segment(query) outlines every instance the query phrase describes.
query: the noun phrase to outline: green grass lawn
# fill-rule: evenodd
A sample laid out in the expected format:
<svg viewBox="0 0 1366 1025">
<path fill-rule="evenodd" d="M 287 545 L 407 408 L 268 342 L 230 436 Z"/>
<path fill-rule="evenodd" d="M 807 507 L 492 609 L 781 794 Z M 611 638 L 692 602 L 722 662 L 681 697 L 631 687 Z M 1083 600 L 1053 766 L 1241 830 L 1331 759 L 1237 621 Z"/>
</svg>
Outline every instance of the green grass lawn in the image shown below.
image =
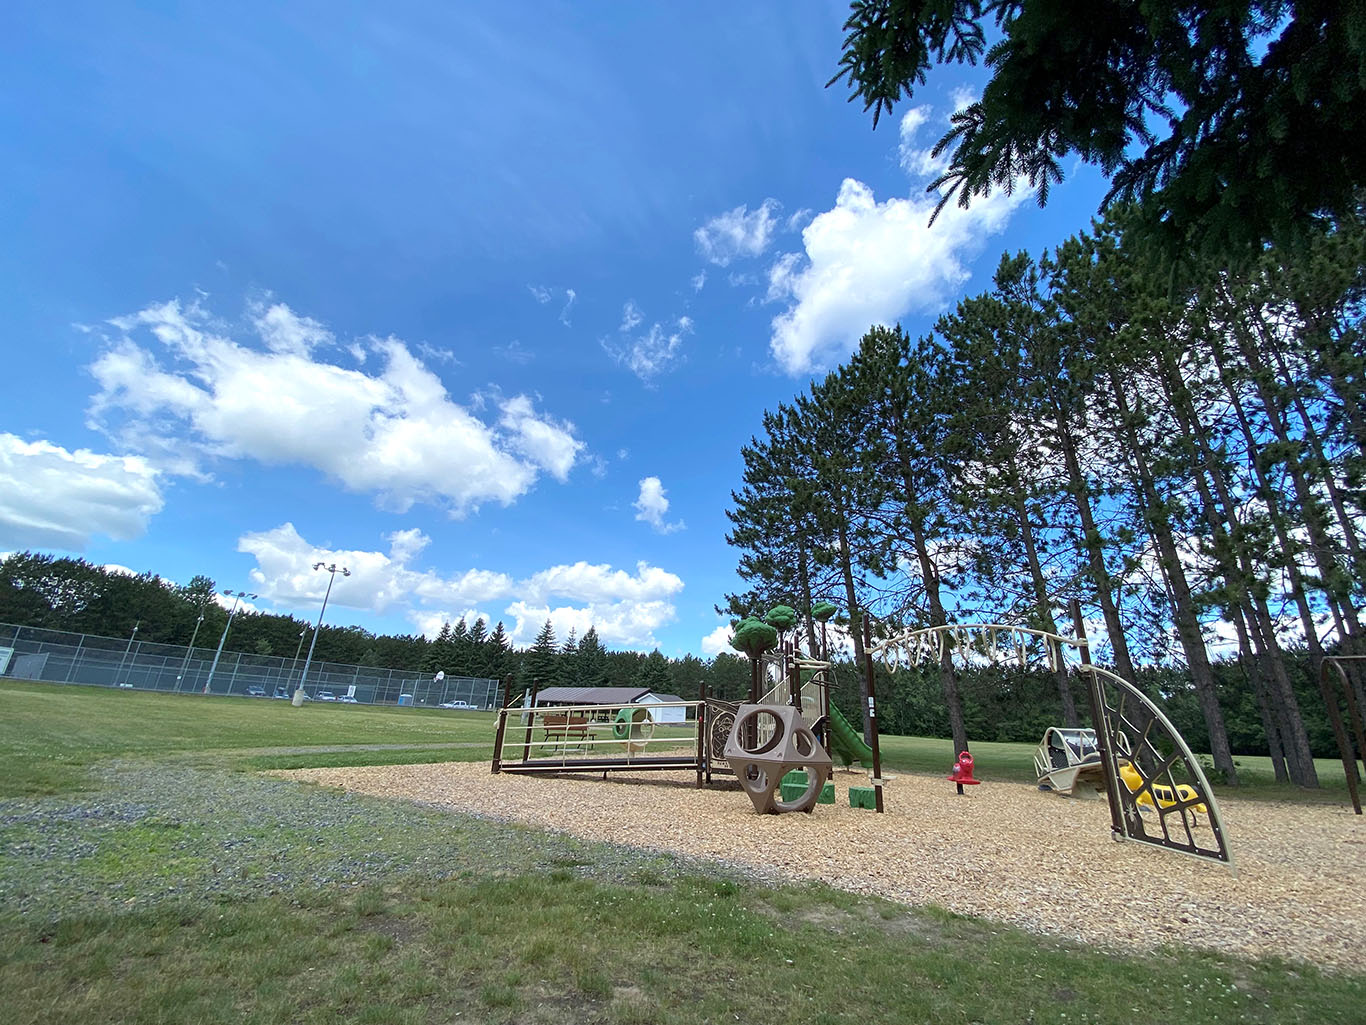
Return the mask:
<svg viewBox="0 0 1366 1025">
<path fill-rule="evenodd" d="M 572 1022 L 645 1023 L 1079 1023 L 1361 1023 L 1366 978 L 1175 949 L 1139 956 L 1107 953 L 930 908 L 914 909 L 814 886 L 768 886 L 723 866 L 580 841 L 572 837 L 260 776 L 253 765 L 316 758 L 361 762 L 489 757 L 492 715 L 359 706 L 289 708 L 285 702 L 182 697 L 0 681 L 0 761 L 7 798 L 0 800 L 0 982 L 5 1020 L 16 1023 L 229 1022 L 265 1023 Z M 888 766 L 902 771 L 947 771 L 948 743 L 886 737 Z M 973 745 L 984 774 L 1028 772 L 1028 745 Z"/>
<path fill-rule="evenodd" d="M 6 681 L 0 682 L 0 747 L 8 768 L 0 782 L 0 796 L 55 793 L 80 786 L 88 766 L 109 757 L 191 755 L 207 761 L 231 761 L 250 768 L 302 767 L 307 765 L 384 763 L 396 756 L 382 752 L 301 752 L 296 755 L 255 755 L 260 749 L 346 747 L 401 745 L 413 750 L 404 761 L 473 760 L 491 758 L 494 713 L 309 702 L 296 710 L 288 701 L 176 694 Z M 455 744 L 481 746 L 449 749 L 437 758 L 440 747 Z"/>
</svg>

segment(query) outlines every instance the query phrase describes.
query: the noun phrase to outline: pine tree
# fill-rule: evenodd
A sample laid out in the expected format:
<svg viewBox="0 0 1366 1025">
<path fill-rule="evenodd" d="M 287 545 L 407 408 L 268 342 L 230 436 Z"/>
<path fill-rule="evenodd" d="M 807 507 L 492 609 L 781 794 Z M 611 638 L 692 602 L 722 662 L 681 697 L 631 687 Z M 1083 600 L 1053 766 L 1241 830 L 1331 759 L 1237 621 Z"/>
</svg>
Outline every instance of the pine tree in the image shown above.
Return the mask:
<svg viewBox="0 0 1366 1025">
<path fill-rule="evenodd" d="M 551 621 L 547 619 L 526 656 L 523 664 L 525 685 L 540 690 L 556 683 L 558 656 L 553 626 Z"/>
</svg>

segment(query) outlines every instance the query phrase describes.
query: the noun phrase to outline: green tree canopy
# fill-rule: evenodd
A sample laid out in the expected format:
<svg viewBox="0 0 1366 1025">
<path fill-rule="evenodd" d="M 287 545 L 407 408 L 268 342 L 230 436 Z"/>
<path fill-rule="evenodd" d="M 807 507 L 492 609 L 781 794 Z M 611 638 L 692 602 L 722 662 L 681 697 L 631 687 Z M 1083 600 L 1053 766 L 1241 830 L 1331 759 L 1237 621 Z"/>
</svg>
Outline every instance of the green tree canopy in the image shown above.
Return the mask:
<svg viewBox="0 0 1366 1025">
<path fill-rule="evenodd" d="M 853 0 L 837 81 L 845 79 L 875 120 L 924 83 L 932 65 L 984 61 L 992 76 L 978 100 L 953 115 L 952 129 L 939 141 L 934 153 L 953 152 L 948 170 L 929 187 L 967 207 L 973 198 L 1028 182 L 1046 203 L 1049 185 L 1061 181 L 1063 160 L 1072 153 L 1100 167 L 1113 183 L 1107 199 L 1141 200 L 1147 228 L 1162 237 L 1170 252 L 1255 253 L 1265 241 L 1289 241 L 1316 215 L 1340 216 L 1356 208 L 1366 167 L 1366 7 L 1323 0 L 1232 0 L 1228 2 L 1097 0 L 1083 9 L 1060 0 Z"/>
<path fill-rule="evenodd" d="M 756 618 L 751 617 L 739 622 L 730 641 L 731 647 L 746 654 L 752 659 L 757 659 L 777 645 L 777 631 L 771 626 Z"/>
<path fill-rule="evenodd" d="M 781 633 L 785 633 L 797 624 L 798 616 L 794 609 L 786 605 L 776 605 L 765 615 L 764 621 Z"/>
<path fill-rule="evenodd" d="M 838 612 L 838 607 L 831 602 L 821 601 L 812 606 L 811 612 L 812 618 L 818 622 L 825 623 Z"/>
</svg>

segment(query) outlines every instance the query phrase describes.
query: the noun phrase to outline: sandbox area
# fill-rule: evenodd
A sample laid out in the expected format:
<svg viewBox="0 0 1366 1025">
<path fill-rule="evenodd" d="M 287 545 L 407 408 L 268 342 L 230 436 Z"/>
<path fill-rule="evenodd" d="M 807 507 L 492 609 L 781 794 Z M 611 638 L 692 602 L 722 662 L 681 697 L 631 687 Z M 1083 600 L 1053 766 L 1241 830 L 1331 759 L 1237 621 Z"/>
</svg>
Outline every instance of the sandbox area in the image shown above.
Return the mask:
<svg viewBox="0 0 1366 1025">
<path fill-rule="evenodd" d="M 295 770 L 281 776 L 556 830 L 587 839 L 722 861 L 773 879 L 819 880 L 845 890 L 916 905 L 927 904 L 1130 953 L 1167 945 L 1188 945 L 1251 956 L 1278 956 L 1311 962 L 1324 968 L 1360 972 L 1366 941 L 1366 823 L 1344 806 L 1227 800 L 1220 804 L 1237 875 L 1222 866 L 1111 839 L 1105 801 L 1065 799 L 1024 784 L 986 783 L 959 798 L 952 784 L 938 777 L 902 775 L 886 788 L 886 815 L 849 808 L 845 787 L 867 783 L 862 773 L 835 771 L 838 803 L 807 815 L 758 816 L 739 789 L 694 789 L 692 775 L 534 777 L 491 774 L 486 763 L 448 764 Z"/>
</svg>

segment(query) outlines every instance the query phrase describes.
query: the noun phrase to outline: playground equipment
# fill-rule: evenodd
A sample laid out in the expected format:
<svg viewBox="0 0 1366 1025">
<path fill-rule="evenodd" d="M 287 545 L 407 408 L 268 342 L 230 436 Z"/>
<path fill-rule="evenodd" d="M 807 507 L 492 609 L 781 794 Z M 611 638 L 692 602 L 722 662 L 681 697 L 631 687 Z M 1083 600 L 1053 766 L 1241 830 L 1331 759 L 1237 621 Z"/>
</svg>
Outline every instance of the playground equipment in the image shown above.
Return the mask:
<svg viewBox="0 0 1366 1025">
<path fill-rule="evenodd" d="M 1039 787 L 1070 796 L 1083 796 L 1091 792 L 1104 792 L 1105 778 L 1098 739 L 1093 729 L 1049 727 L 1034 754 L 1034 763 Z"/>
<path fill-rule="evenodd" d="M 1090 662 L 1088 641 L 1026 627 L 991 623 L 983 624 L 953 624 L 903 632 L 864 645 L 870 659 L 879 657 L 891 670 L 929 658 L 941 664 L 957 650 L 986 661 L 1017 659 L 1020 665 L 1043 662 L 1050 670 L 1074 672 L 1087 685 L 1097 760 L 1111 814 L 1111 835 L 1118 841 L 1130 840 L 1233 866 L 1219 808 L 1196 757 L 1162 710 L 1127 680 Z M 1055 766 L 1047 732 L 1035 762 L 1041 779 L 1069 780 L 1074 791 L 1088 755 L 1081 745 L 1070 755 L 1064 741 L 1057 752 L 1063 764 Z M 1121 760 L 1129 766 L 1138 783 L 1130 784 L 1120 772 Z M 1200 814 L 1208 814 L 1208 828 L 1198 831 Z M 1141 812 L 1145 809 L 1155 813 L 1148 822 Z"/>
<path fill-rule="evenodd" d="M 724 753 L 741 786 L 750 798 L 757 812 L 763 814 L 813 810 L 830 773 L 832 761 L 795 707 L 745 704 L 739 707 Z M 807 782 L 803 793 L 791 800 L 778 799 L 777 794 L 786 774 L 803 769 Z"/>
<path fill-rule="evenodd" d="M 645 749 L 647 742 L 654 734 L 654 722 L 648 709 L 640 707 L 620 708 L 616 715 L 613 730 L 613 737 L 626 742 L 627 753 L 637 753 Z"/>
<path fill-rule="evenodd" d="M 509 705 L 499 711 L 491 772 L 517 773 L 634 772 L 645 770 L 692 771 L 700 788 L 716 775 L 734 775 L 760 813 L 808 811 L 819 801 L 833 770 L 832 746 L 847 764 L 858 761 L 871 768 L 876 810 L 883 811 L 877 750 L 869 747 L 829 701 L 831 662 L 804 656 L 790 643 L 774 654 L 755 651 L 750 700 L 742 704 L 712 698 L 650 705 L 614 704 L 539 706 L 534 694 L 509 696 Z M 802 793 L 790 798 L 784 796 L 782 780 L 800 778 L 789 774 L 806 768 Z M 870 701 L 867 712 L 876 737 L 875 707 Z"/>
<path fill-rule="evenodd" d="M 969 752 L 965 751 L 960 753 L 950 774 L 947 779 L 955 783 L 958 795 L 964 795 L 964 785 L 977 785 L 981 782 L 973 777 L 974 758 Z"/>
<path fill-rule="evenodd" d="M 1140 808 L 1145 806 L 1155 810 L 1159 805 L 1165 808 L 1173 807 L 1180 803 L 1184 803 L 1196 814 L 1207 814 L 1208 810 L 1193 787 L 1185 784 L 1178 784 L 1173 788 L 1145 781 L 1139 771 L 1128 760 L 1120 760 L 1119 771 L 1121 779 L 1134 798 Z"/>
<path fill-rule="evenodd" d="M 832 754 L 836 755 L 846 767 L 856 762 L 871 769 L 873 760 L 871 749 L 853 728 L 838 708 L 832 705 L 829 712 L 830 726 L 830 737 Z"/>
</svg>

